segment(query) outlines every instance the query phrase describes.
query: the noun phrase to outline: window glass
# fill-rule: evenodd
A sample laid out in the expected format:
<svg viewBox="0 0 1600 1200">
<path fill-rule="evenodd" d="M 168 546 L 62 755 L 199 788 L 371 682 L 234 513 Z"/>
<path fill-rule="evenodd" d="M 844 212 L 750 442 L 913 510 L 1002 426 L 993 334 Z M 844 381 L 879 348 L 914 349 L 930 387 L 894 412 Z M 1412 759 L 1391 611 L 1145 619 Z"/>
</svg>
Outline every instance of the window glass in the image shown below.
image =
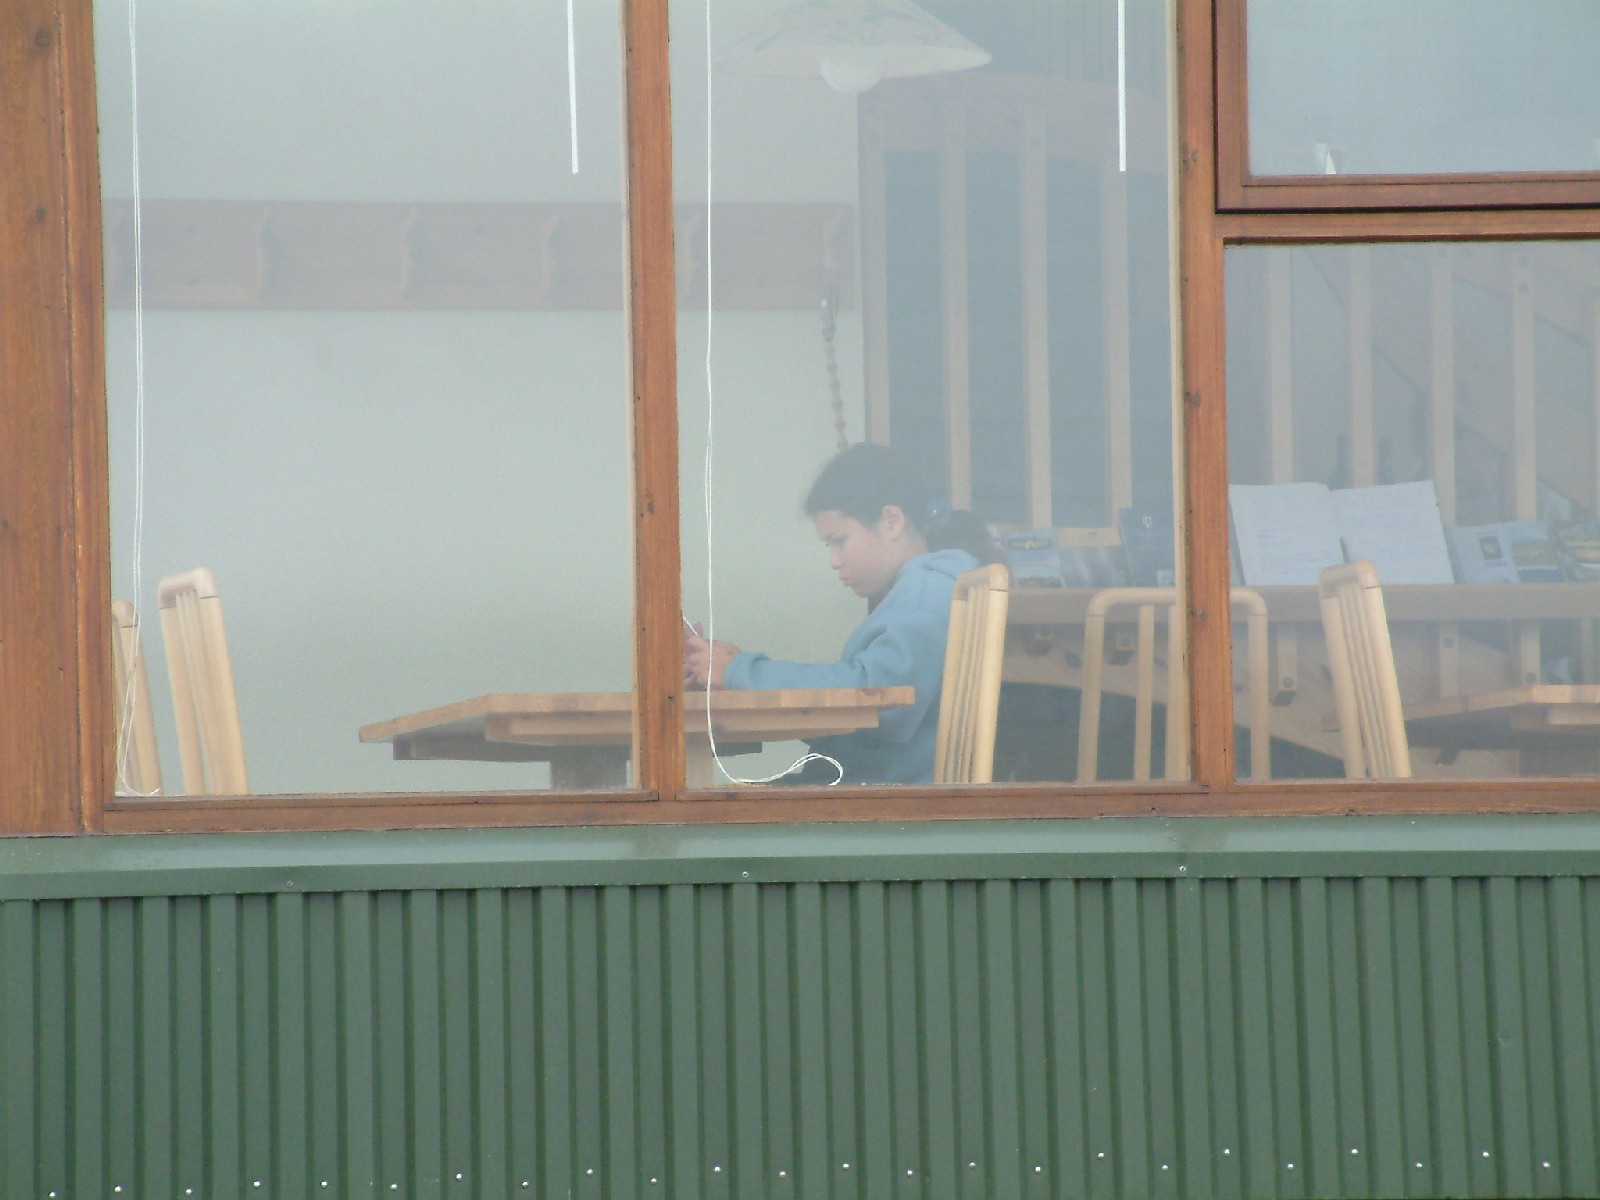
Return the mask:
<svg viewBox="0 0 1600 1200">
<path fill-rule="evenodd" d="M 1248 56 L 1250 170 L 1257 175 L 1563 172 L 1600 170 L 1600 76 L 1592 61 L 1600 39 L 1600 6 L 1580 0 L 1375 0 L 1259 0 L 1248 7 Z"/>
<path fill-rule="evenodd" d="M 692 696 L 685 710 L 729 714 L 716 769 L 697 741 L 689 755 L 702 781 L 767 779 L 812 749 L 840 762 L 846 783 L 912 782 L 930 777 L 952 578 L 986 556 L 1008 561 L 1013 577 L 993 780 L 1126 779 L 1187 773 L 1182 700 L 1181 644 L 1168 638 L 1174 579 L 1170 15 L 1163 6 L 1080 0 L 1044 6 L 1019 0 L 770 4 L 685 0 L 671 7 L 680 302 L 679 345 L 686 621 L 740 651 L 689 665 L 727 686 Z M 750 694 L 825 686 L 910 686 L 911 704 L 866 713 L 867 729 L 828 737 L 817 727 L 839 717 L 787 714 L 789 737 L 736 726 L 730 711 Z M 1091 598 L 1112 587 L 1141 589 L 1104 611 L 1099 656 L 1085 642 Z M 788 781 L 832 783 L 835 765 L 816 758 Z M 1141 654 L 1140 605 L 1150 614 Z"/>
<path fill-rule="evenodd" d="M 1380 699 L 1397 688 L 1404 724 L 1389 740 L 1409 751 L 1410 773 L 1420 777 L 1591 774 L 1600 768 L 1600 524 L 1600 374 L 1598 370 L 1600 243 L 1568 242 L 1233 248 L 1227 256 L 1229 453 L 1236 581 L 1266 598 L 1270 665 L 1256 681 L 1241 648 L 1234 684 L 1241 722 L 1258 694 L 1272 739 L 1271 774 L 1282 777 L 1360 774 L 1373 752 L 1374 737 L 1362 735 L 1365 757 L 1347 767 L 1349 721 L 1338 703 L 1339 661 L 1355 663 L 1353 696 Z M 1384 664 L 1381 636 L 1370 651 L 1344 655 L 1338 633 L 1325 631 L 1315 586 L 1323 569 L 1344 559 L 1372 562 L 1384 611 L 1370 626 L 1386 636 L 1393 666 Z M 1401 765 L 1369 773 L 1404 775 Z"/>
<path fill-rule="evenodd" d="M 568 10 L 527 0 L 255 0 L 247 5 L 178 0 L 96 3 L 105 228 L 114 590 L 136 608 L 149 667 L 164 791 L 184 792 L 157 595 L 159 581 L 202 566 L 213 574 L 223 606 L 250 789 L 259 792 L 520 789 L 558 783 L 585 785 L 623 778 L 632 648 L 618 19 L 614 6 L 586 2 Z M 613 748 L 561 759 L 511 704 L 446 725 L 424 720 L 408 754 L 451 761 L 396 761 L 388 743 L 357 740 L 363 726 L 488 694 L 606 692 L 624 714 Z"/>
</svg>

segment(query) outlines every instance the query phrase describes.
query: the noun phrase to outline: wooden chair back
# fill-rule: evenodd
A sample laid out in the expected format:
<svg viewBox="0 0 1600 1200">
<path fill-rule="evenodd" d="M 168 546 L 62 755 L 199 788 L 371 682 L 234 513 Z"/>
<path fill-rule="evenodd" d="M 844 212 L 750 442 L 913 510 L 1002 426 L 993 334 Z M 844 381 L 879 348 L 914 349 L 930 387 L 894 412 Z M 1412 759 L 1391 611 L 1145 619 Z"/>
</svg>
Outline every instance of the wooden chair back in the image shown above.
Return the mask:
<svg viewBox="0 0 1600 1200">
<path fill-rule="evenodd" d="M 199 568 L 160 581 L 158 601 L 172 691 L 184 790 L 188 794 L 246 794 L 249 790 L 236 694 L 217 584 L 209 569 Z"/>
<path fill-rule="evenodd" d="M 1391 640 L 1380 583 L 1374 566 L 1366 560 L 1327 567 L 1319 576 L 1319 600 L 1346 774 L 1350 778 L 1406 778 L 1411 776 L 1410 755 Z"/>
<path fill-rule="evenodd" d="M 131 602 L 119 600 L 112 603 L 112 639 L 114 678 L 114 711 L 117 723 L 116 762 L 116 791 L 121 794 L 153 795 L 161 793 L 162 783 L 159 756 L 154 729 L 147 666 L 135 610 Z"/>
<path fill-rule="evenodd" d="M 1105 681 L 1107 620 L 1115 609 L 1132 607 L 1135 619 L 1135 725 L 1133 777 L 1137 782 L 1152 779 L 1156 628 L 1158 613 L 1165 620 L 1167 635 L 1165 750 L 1161 778 L 1182 778 L 1187 774 L 1190 734 L 1184 624 L 1175 588 L 1105 588 L 1091 597 L 1086 616 L 1078 756 L 1078 783 L 1097 781 L 1100 721 Z M 1234 587 L 1229 595 L 1232 609 L 1244 615 L 1247 632 L 1247 726 L 1249 730 L 1251 778 L 1271 778 L 1270 717 L 1271 700 L 1266 602 L 1256 590 Z"/>
<path fill-rule="evenodd" d="M 994 752 L 1009 597 L 1009 572 L 1002 564 L 990 564 L 961 574 L 955 581 L 943 677 L 933 779 L 934 783 L 986 783 L 992 781 Z"/>
</svg>

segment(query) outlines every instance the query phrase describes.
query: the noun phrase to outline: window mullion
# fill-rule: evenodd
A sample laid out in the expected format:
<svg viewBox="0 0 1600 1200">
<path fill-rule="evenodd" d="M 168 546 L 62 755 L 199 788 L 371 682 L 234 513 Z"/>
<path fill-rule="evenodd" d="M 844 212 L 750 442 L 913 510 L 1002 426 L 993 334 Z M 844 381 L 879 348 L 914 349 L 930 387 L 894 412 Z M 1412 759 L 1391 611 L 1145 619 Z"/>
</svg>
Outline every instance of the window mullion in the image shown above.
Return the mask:
<svg viewBox="0 0 1600 1200">
<path fill-rule="evenodd" d="M 1217 790 L 1234 783 L 1233 709 L 1228 552 L 1226 430 L 1224 390 L 1223 245 L 1216 226 L 1214 141 L 1211 0 L 1181 0 L 1179 8 L 1179 253 L 1183 448 L 1186 544 L 1185 567 L 1189 617 L 1189 673 L 1193 780 Z"/>
<path fill-rule="evenodd" d="M 668 17 L 666 0 L 623 0 L 625 59 L 631 425 L 634 534 L 634 757 L 637 785 L 667 798 L 680 791 L 684 780 L 683 721 L 680 700 L 682 681 L 681 588 L 676 397 L 677 388 Z"/>
</svg>

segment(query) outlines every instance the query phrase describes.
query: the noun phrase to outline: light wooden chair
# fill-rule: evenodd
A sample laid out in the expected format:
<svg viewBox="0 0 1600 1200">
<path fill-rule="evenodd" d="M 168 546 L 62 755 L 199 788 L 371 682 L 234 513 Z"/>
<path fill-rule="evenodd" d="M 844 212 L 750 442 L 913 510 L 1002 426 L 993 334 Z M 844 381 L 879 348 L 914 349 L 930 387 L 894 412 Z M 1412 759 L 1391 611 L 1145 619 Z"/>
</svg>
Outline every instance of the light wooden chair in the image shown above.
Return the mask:
<svg viewBox="0 0 1600 1200">
<path fill-rule="evenodd" d="M 1371 562 L 1360 560 L 1327 568 L 1319 575 L 1319 600 L 1346 774 L 1350 778 L 1406 778 L 1411 776 L 1410 755 L 1389 628 L 1378 575 Z"/>
<path fill-rule="evenodd" d="M 154 729 L 147 666 L 134 607 L 129 601 L 119 600 L 112 603 L 112 638 L 114 677 L 114 711 L 117 723 L 116 760 L 116 789 L 121 794 L 158 795 L 162 788 L 160 764 Z"/>
<path fill-rule="evenodd" d="M 1133 607 L 1136 626 L 1133 652 L 1136 663 L 1133 779 L 1147 782 L 1155 769 L 1152 750 L 1157 613 L 1164 613 L 1167 633 L 1166 712 L 1163 778 L 1183 778 L 1189 753 L 1188 697 L 1184 629 L 1175 588 L 1105 588 L 1091 597 L 1086 615 L 1078 755 L 1078 783 L 1098 780 L 1098 748 L 1106 659 L 1106 634 L 1109 615 L 1117 608 Z M 1231 609 L 1244 614 L 1247 631 L 1247 685 L 1251 778 L 1271 778 L 1270 721 L 1271 700 L 1266 605 L 1259 592 L 1246 588 L 1233 588 L 1230 594 Z"/>
<path fill-rule="evenodd" d="M 933 781 L 937 783 L 984 783 L 991 782 L 1009 596 L 1009 573 L 1004 565 L 992 564 L 962 574 L 955 580 L 943 678 Z"/>
<path fill-rule="evenodd" d="M 184 789 L 189 794 L 248 794 L 249 788 L 234 682 L 217 586 L 210 569 L 199 568 L 161 580 L 158 590 L 158 601 L 172 693 Z"/>
</svg>

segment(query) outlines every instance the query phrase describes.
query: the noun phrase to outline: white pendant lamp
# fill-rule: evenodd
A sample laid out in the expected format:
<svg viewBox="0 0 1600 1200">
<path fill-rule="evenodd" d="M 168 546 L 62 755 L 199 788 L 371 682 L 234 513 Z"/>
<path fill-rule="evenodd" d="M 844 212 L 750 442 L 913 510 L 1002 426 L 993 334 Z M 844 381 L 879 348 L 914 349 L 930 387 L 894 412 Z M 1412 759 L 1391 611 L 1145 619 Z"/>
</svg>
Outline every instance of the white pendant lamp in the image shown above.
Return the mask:
<svg viewBox="0 0 1600 1200">
<path fill-rule="evenodd" d="M 839 91 L 858 94 L 884 79 L 963 70 L 980 66 L 991 60 L 988 53 L 909 0 L 792 0 L 761 26 L 730 46 L 717 60 L 722 69 L 737 73 L 784 77 L 820 77 Z"/>
</svg>

